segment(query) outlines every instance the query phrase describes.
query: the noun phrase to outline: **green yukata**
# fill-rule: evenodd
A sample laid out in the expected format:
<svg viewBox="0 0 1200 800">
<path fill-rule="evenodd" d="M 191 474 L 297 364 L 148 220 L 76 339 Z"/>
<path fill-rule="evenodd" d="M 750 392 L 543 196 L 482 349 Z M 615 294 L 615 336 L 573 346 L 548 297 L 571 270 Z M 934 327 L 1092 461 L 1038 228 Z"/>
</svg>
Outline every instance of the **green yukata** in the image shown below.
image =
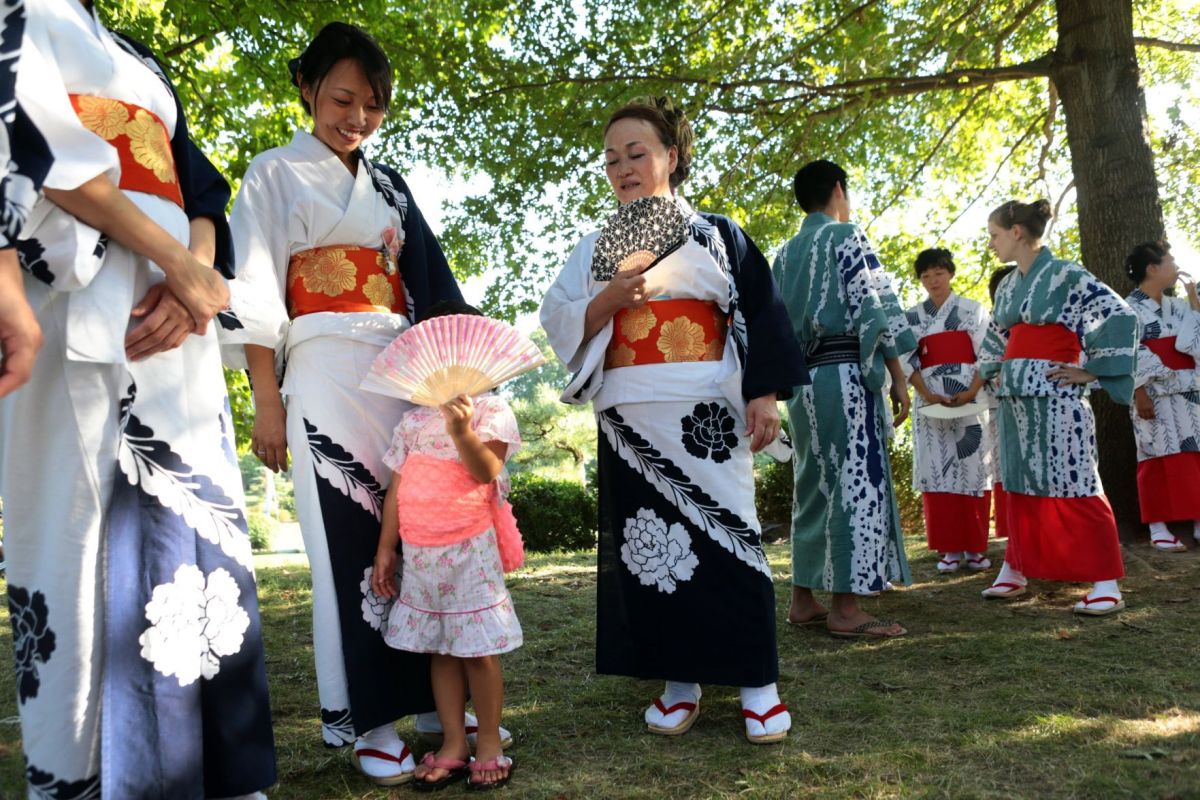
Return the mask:
<svg viewBox="0 0 1200 800">
<path fill-rule="evenodd" d="M 888 378 L 885 360 L 913 351 L 918 346 L 887 274 L 862 231 L 852 223 L 840 223 L 823 213 L 807 215 L 798 234 L 783 247 L 773 267 L 798 340 L 808 349 L 811 385 L 797 387 L 788 407 L 794 447 L 794 502 L 791 535 L 794 586 L 867 596 L 884 590 L 888 582 L 907 583 L 911 579 L 903 545 L 887 447 L 892 418 L 884 392 Z"/>
</svg>

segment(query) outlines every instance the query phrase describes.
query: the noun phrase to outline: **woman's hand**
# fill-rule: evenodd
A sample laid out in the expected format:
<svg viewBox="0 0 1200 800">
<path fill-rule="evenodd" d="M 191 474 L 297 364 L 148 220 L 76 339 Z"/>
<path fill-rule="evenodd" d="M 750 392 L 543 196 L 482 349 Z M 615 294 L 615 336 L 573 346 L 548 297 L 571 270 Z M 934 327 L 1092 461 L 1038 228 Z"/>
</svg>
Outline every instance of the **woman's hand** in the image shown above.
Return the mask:
<svg viewBox="0 0 1200 800">
<path fill-rule="evenodd" d="M 890 390 L 890 395 L 893 417 L 893 427 L 899 427 L 909 415 L 911 402 L 906 386 L 898 381 L 893 381 Z"/>
<path fill-rule="evenodd" d="M 390 548 L 381 543 L 375 555 L 371 584 L 374 593 L 384 598 L 391 599 L 397 596 L 398 592 L 395 580 L 395 575 L 397 559 L 397 554 L 394 548 Z"/>
<path fill-rule="evenodd" d="M 1046 372 L 1046 377 L 1057 382 L 1073 385 L 1086 385 L 1096 380 L 1096 376 L 1081 367 L 1071 365 L 1064 362 L 1054 362 L 1053 367 Z"/>
<path fill-rule="evenodd" d="M 1144 420 L 1154 420 L 1156 416 L 1153 400 L 1144 387 L 1140 387 L 1135 390 L 1134 397 L 1134 404 L 1137 415 Z"/>
<path fill-rule="evenodd" d="M 262 401 L 256 396 L 256 412 L 251 437 L 251 447 L 255 455 L 263 464 L 276 473 L 286 470 L 288 466 L 288 458 L 286 432 L 286 409 L 277 395 L 273 400 Z"/>
<path fill-rule="evenodd" d="M 23 280 L 14 248 L 0 250 L 0 338 L 0 397 L 4 397 L 29 381 L 34 366 L 36 355 L 43 342 L 43 335 L 33 310 L 26 299 Z"/>
<path fill-rule="evenodd" d="M 927 404 L 934 405 L 952 405 L 952 399 L 944 395 L 928 391 L 922 393 L 922 398 Z"/>
<path fill-rule="evenodd" d="M 752 452 L 757 452 L 772 443 L 777 437 L 780 431 L 781 423 L 777 405 L 777 396 L 775 392 L 752 399 L 748 402 L 746 410 L 747 424 L 745 435 L 752 437 L 750 446 Z"/>
<path fill-rule="evenodd" d="M 126 335 L 125 344 L 127 356 L 132 361 L 142 360 L 152 355 L 179 347 L 191 333 L 194 326 L 193 320 L 188 310 L 171 292 L 164 282 L 151 287 L 145 296 L 132 311 L 133 318 L 145 317 L 145 319 Z"/>
<path fill-rule="evenodd" d="M 211 266 L 204 264 L 189 251 L 183 250 L 179 264 L 170 270 L 165 270 L 167 287 L 189 312 L 193 322 L 192 332 L 204 336 L 210 320 L 220 311 L 226 308 L 229 302 L 229 289 L 223 277 Z"/>
<path fill-rule="evenodd" d="M 640 307 L 646 303 L 648 299 L 647 279 L 643 273 L 618 273 L 610 280 L 608 285 L 600 294 L 606 298 L 614 313 L 623 309 Z"/>
<path fill-rule="evenodd" d="M 445 421 L 447 433 L 452 437 L 457 439 L 469 430 L 474 408 L 472 399 L 463 393 L 439 407 Z"/>
</svg>

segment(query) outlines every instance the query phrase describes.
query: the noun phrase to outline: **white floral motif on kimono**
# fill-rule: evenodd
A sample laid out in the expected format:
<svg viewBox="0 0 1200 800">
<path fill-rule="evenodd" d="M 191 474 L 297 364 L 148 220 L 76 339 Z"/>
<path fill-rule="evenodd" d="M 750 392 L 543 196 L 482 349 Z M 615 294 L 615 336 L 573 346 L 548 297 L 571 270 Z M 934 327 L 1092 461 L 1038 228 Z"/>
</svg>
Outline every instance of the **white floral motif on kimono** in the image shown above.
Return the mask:
<svg viewBox="0 0 1200 800">
<path fill-rule="evenodd" d="M 679 522 L 669 526 L 649 509 L 643 508 L 638 510 L 635 517 L 627 519 L 623 531 L 625 540 L 621 546 L 620 553 L 622 561 L 633 575 L 645 586 L 655 585 L 659 591 L 669 594 L 675 591 L 677 583 L 690 580 L 699 562 L 692 550 L 686 529 Z"/>
<path fill-rule="evenodd" d="M 139 636 L 142 657 L 153 663 L 156 670 L 165 675 L 176 677 L 181 687 L 189 685 L 201 677 L 210 679 L 219 673 L 220 657 L 238 653 L 250 622 L 248 614 L 238 605 L 240 591 L 230 573 L 220 567 L 206 578 L 196 565 L 184 564 L 175 573 L 173 582 L 156 586 L 146 608 L 146 617 L 152 626 Z"/>
<path fill-rule="evenodd" d="M 363 596 L 361 606 L 364 620 L 375 630 L 381 630 L 387 618 L 393 601 L 376 593 L 372 587 L 372 581 L 374 566 L 365 569 L 363 580 L 358 584 Z M 401 571 L 398 567 L 395 575 L 397 585 L 400 581 Z"/>
</svg>

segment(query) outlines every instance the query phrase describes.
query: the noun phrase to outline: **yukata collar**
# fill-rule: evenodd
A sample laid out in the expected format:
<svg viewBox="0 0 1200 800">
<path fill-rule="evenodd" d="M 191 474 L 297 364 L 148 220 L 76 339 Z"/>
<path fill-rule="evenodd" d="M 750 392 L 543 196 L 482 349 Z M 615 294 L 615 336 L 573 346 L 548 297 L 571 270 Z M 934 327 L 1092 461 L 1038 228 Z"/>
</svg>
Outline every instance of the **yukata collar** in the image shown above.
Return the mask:
<svg viewBox="0 0 1200 800">
<path fill-rule="evenodd" d="M 337 154 L 318 138 L 309 131 L 301 129 L 296 129 L 290 144 L 306 156 L 311 158 L 315 161 L 334 160 L 340 160 Z M 361 163 L 366 160 L 363 152 L 361 147 L 354 152 Z"/>
<path fill-rule="evenodd" d="M 698 213 L 684 197 L 676 191 L 673 195 L 673 198 L 685 217 L 690 220 Z"/>
<path fill-rule="evenodd" d="M 822 212 L 813 212 L 806 215 L 801 225 L 801 230 L 826 226 L 838 222 L 834 218 Z"/>
</svg>

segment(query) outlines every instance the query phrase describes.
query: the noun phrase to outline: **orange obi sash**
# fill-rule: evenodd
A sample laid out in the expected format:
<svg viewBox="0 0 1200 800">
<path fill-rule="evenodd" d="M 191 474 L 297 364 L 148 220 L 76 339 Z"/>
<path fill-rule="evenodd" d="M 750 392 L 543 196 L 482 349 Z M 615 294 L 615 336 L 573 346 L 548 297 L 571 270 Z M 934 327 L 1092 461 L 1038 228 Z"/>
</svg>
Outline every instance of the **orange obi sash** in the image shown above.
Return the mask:
<svg viewBox="0 0 1200 800">
<path fill-rule="evenodd" d="M 382 250 L 359 246 L 323 246 L 297 252 L 289 261 L 287 280 L 287 306 L 290 319 L 317 312 L 370 312 L 406 314 L 403 284 L 398 271 L 389 275 Z"/>
<path fill-rule="evenodd" d="M 495 482 L 479 483 L 461 462 L 413 452 L 407 456 L 400 470 L 400 481 L 396 495 L 399 536 L 405 544 L 423 547 L 441 547 L 465 541 L 494 528 L 503 571 L 510 572 L 523 563 L 523 544 L 510 504 L 497 494 Z"/>
<path fill-rule="evenodd" d="M 711 361 L 720 361 L 723 357 L 728 328 L 728 316 L 716 302 L 692 299 L 651 300 L 639 308 L 619 310 L 613 317 L 613 335 L 606 352 L 605 369 L 611 369 L 635 365 Z"/>
<path fill-rule="evenodd" d="M 977 361 L 970 335 L 964 331 L 944 331 L 923 337 L 919 341 L 919 353 L 920 365 L 922 369 L 945 364 L 972 364 Z"/>
<path fill-rule="evenodd" d="M 1010 328 L 1008 341 L 1004 354 L 1004 360 L 1019 359 L 1036 359 L 1075 364 L 1079 363 L 1082 347 L 1078 336 L 1063 325 L 1055 323 L 1041 324 L 1017 323 Z"/>
<path fill-rule="evenodd" d="M 1195 360 L 1190 356 L 1176 349 L 1177 336 L 1149 339 L 1144 339 L 1140 342 L 1154 353 L 1167 368 L 1174 370 L 1187 370 L 1194 369 L 1196 365 Z"/>
<path fill-rule="evenodd" d="M 156 114 L 140 106 L 115 99 L 89 95 L 70 94 L 70 102 L 84 127 L 104 139 L 118 151 L 121 172 L 118 187 L 124 190 L 140 192 L 159 196 L 183 208 L 184 203 L 169 134 L 165 125 Z"/>
</svg>

